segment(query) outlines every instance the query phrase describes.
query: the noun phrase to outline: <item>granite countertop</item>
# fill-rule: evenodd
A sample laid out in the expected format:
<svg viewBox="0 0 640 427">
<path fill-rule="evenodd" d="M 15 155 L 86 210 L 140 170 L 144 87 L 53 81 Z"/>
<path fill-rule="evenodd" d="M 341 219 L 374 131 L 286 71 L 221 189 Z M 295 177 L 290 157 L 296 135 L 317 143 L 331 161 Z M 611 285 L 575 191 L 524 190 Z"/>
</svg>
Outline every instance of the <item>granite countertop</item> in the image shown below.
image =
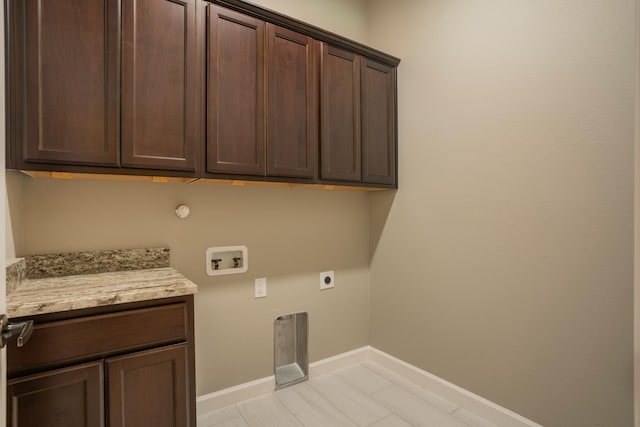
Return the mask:
<svg viewBox="0 0 640 427">
<path fill-rule="evenodd" d="M 121 251 L 105 251 L 59 254 L 23 258 L 11 263 L 7 266 L 7 317 L 12 318 L 133 302 L 195 294 L 198 286 L 168 265 L 168 248 Z"/>
</svg>

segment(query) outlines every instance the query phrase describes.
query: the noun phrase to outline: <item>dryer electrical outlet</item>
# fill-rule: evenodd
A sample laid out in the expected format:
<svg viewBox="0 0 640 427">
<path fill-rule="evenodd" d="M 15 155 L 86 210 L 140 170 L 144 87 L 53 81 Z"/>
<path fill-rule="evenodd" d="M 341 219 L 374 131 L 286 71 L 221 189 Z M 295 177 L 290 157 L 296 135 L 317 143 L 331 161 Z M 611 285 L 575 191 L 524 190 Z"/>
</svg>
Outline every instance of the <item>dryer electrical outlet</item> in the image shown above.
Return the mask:
<svg viewBox="0 0 640 427">
<path fill-rule="evenodd" d="M 332 288 L 334 288 L 335 284 L 334 271 L 326 271 L 328 272 L 324 272 L 320 273 L 320 290 L 324 290 Z"/>
</svg>

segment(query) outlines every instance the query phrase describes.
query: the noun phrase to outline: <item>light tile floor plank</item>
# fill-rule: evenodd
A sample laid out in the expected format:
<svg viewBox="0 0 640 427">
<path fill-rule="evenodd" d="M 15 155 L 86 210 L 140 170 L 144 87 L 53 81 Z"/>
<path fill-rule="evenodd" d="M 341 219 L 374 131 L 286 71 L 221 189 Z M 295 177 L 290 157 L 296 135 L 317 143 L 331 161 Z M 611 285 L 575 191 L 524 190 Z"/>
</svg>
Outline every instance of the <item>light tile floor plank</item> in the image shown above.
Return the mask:
<svg viewBox="0 0 640 427">
<path fill-rule="evenodd" d="M 422 427 L 468 427 L 468 425 L 454 418 L 445 412 L 435 407 L 406 390 L 394 384 L 372 393 L 372 397 L 392 412 L 414 425 Z"/>
<path fill-rule="evenodd" d="M 368 427 L 413 427 L 413 425 L 405 421 L 401 418 L 394 414 L 393 414 L 379 421 L 369 425 Z"/>
<path fill-rule="evenodd" d="M 309 382 L 309 386 L 359 426 L 364 427 L 369 425 L 390 415 L 390 411 L 372 399 L 363 392 L 352 385 L 338 375 L 326 375 L 321 377 L 315 378 Z"/>
<path fill-rule="evenodd" d="M 302 425 L 282 404 L 274 395 L 267 395 L 267 396 L 256 398 L 237 404 L 237 408 L 251 427 L 298 427 Z"/>
<path fill-rule="evenodd" d="M 301 384 L 297 386 L 287 388 L 274 393 L 277 399 L 306 427 L 323 427 L 327 426 L 338 427 L 355 427 L 356 425 L 345 416 L 337 410 L 337 408 L 323 398 L 306 384 Z"/>
<path fill-rule="evenodd" d="M 205 414 L 204 416 L 198 417 L 198 427 L 208 427 L 216 425 L 235 418 L 241 417 L 240 413 L 235 405 L 231 406 Z"/>
<path fill-rule="evenodd" d="M 452 415 L 457 418 L 469 425 L 473 427 L 498 427 L 498 426 L 475 414 L 465 409 L 459 409 L 452 414 Z"/>
<path fill-rule="evenodd" d="M 373 362 L 363 362 L 362 365 L 367 368 L 386 378 L 393 383 L 400 386 L 440 409 L 448 413 L 452 413 L 457 410 L 459 406 L 446 399 L 441 396 L 434 393 L 421 387 Z"/>
<path fill-rule="evenodd" d="M 343 378 L 366 394 L 370 394 L 391 384 L 389 380 L 379 375 L 361 364 L 356 365 L 340 370 L 336 372 L 337 375 Z"/>
<path fill-rule="evenodd" d="M 211 426 L 213 427 L 250 427 L 242 417 L 238 417 L 230 420 L 224 421 L 221 423 L 215 424 Z"/>
</svg>

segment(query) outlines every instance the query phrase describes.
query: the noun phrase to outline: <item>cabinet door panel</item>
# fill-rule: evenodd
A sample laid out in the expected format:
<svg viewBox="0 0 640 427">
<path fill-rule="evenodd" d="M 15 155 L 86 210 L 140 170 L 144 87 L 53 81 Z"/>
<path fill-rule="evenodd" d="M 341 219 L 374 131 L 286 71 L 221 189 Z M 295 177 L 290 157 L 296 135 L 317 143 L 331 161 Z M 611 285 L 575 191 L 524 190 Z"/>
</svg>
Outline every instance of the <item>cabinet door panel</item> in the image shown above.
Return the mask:
<svg viewBox="0 0 640 427">
<path fill-rule="evenodd" d="M 363 158 L 362 165 L 363 182 L 394 185 L 395 181 L 396 156 L 395 149 L 396 145 L 395 116 L 395 68 L 366 59 L 363 59 L 362 64 L 362 151 Z"/>
<path fill-rule="evenodd" d="M 194 171 L 195 124 L 195 0 L 124 0 L 122 8 L 122 70 L 122 154 L 123 166 L 128 167 Z"/>
<path fill-rule="evenodd" d="M 269 69 L 268 112 L 269 134 L 267 144 L 267 172 L 269 176 L 313 177 L 315 172 L 316 128 L 316 92 L 317 88 L 315 68 L 314 42 L 312 38 L 274 25 L 268 24 L 269 51 Z"/>
<path fill-rule="evenodd" d="M 101 361 L 87 364 L 20 378 L 9 381 L 7 387 L 8 409 L 8 425 L 14 427 L 100 427 L 104 426 L 103 368 Z"/>
<path fill-rule="evenodd" d="M 232 173 L 254 175 L 265 175 L 265 143 L 266 139 L 265 126 L 265 22 L 218 7 L 210 5 L 208 9 L 208 61 L 207 132 L 207 171 L 213 173 Z"/>
<path fill-rule="evenodd" d="M 13 23 L 12 40 L 12 86 L 10 90 L 13 99 L 25 97 L 13 121 L 12 137 L 15 143 L 22 143 L 22 159 L 27 162 L 40 162 L 118 166 L 118 125 L 117 16 L 117 3 L 111 0 L 74 0 L 56 1 L 28 0 L 24 2 L 12 2 Z"/>
<path fill-rule="evenodd" d="M 106 360 L 109 396 L 108 423 L 110 427 L 148 426 L 161 427 L 186 427 L 190 425 L 187 408 L 189 399 L 187 379 L 187 346 L 182 344 Z M 190 423 L 195 426 L 195 419 Z"/>
<path fill-rule="evenodd" d="M 360 57 L 356 54 L 341 50 L 326 44 L 322 44 L 321 136 L 321 159 L 320 178 L 326 180 L 341 180 L 357 182 L 361 181 L 361 134 L 360 111 Z"/>
</svg>

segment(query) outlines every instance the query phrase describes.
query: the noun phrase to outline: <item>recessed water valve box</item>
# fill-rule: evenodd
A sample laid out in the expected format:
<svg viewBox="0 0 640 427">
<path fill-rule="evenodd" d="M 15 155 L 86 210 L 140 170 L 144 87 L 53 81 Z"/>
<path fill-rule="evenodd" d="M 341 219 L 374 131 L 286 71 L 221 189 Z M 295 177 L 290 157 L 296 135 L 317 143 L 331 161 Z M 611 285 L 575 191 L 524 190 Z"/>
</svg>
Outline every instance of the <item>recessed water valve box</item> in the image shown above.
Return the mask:
<svg viewBox="0 0 640 427">
<path fill-rule="evenodd" d="M 246 246 L 228 246 L 224 247 L 211 247 L 206 250 L 206 271 L 209 276 L 225 275 L 232 274 L 245 273 L 248 269 L 248 250 Z"/>
</svg>

